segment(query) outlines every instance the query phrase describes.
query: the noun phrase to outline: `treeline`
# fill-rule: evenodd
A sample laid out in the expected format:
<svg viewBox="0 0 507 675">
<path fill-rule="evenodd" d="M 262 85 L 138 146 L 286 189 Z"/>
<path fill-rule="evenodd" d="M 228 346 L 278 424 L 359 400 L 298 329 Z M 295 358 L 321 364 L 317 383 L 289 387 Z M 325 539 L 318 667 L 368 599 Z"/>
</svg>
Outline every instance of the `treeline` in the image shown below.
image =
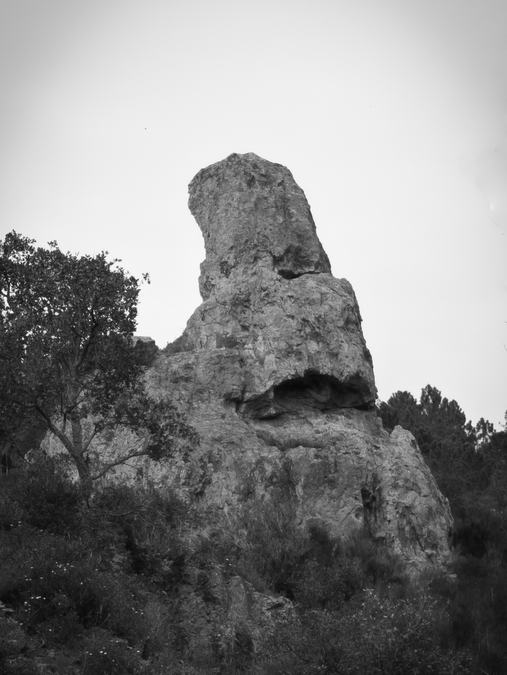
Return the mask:
<svg viewBox="0 0 507 675">
<path fill-rule="evenodd" d="M 467 420 L 457 401 L 446 399 L 437 388 L 428 385 L 422 391 L 418 402 L 409 392 L 396 392 L 385 402 L 380 403 L 378 410 L 386 429 L 392 430 L 397 424 L 413 432 L 424 457 L 442 491 L 449 500 L 455 521 L 454 543 L 462 552 L 480 557 L 495 550 L 497 554 L 507 556 L 507 542 L 505 538 L 507 495 L 507 434 L 505 430 L 496 431 L 491 423 L 482 417 L 475 426 Z"/>
<path fill-rule="evenodd" d="M 475 426 L 466 421 L 466 417 L 456 401 L 445 398 L 437 388 L 428 385 L 422 391 L 418 401 L 408 392 L 397 392 L 378 406 L 385 428 L 391 429 L 398 424 L 412 432 L 440 488 L 449 500 L 455 522 L 452 541 L 455 557 L 453 568 L 457 576 L 457 583 L 447 589 L 453 635 L 457 645 L 467 646 L 474 654 L 475 672 L 488 673 L 502 673 L 507 672 L 507 519 L 507 430 L 496 431 L 491 423 L 482 418 Z"/>
</svg>

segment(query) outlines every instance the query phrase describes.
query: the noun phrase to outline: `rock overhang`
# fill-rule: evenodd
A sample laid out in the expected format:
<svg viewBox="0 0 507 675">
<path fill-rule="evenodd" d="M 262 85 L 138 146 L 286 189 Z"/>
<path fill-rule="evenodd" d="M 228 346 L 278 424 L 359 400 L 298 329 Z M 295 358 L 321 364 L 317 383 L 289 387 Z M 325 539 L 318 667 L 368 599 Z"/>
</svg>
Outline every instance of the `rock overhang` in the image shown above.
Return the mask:
<svg viewBox="0 0 507 675">
<path fill-rule="evenodd" d="M 348 381 L 341 381 L 330 375 L 309 369 L 301 374 L 297 373 L 272 386 L 262 394 L 245 400 L 236 401 L 238 412 L 243 416 L 258 420 L 271 420 L 286 416 L 311 415 L 341 411 L 347 409 L 370 410 L 374 404 L 374 399 L 368 400 L 368 383 L 356 375 Z"/>
</svg>

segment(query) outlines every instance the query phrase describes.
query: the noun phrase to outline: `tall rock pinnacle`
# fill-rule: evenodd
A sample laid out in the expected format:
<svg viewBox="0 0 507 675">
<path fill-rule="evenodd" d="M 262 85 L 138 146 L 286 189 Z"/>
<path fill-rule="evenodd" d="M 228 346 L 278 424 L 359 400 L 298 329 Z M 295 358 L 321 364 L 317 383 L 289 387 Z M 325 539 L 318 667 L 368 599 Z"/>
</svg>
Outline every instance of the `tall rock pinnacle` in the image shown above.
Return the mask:
<svg viewBox="0 0 507 675">
<path fill-rule="evenodd" d="M 295 501 L 299 526 L 305 528 L 316 522 L 333 536 L 341 537 L 366 528 L 374 539 L 388 546 L 416 568 L 444 562 L 449 554 L 448 533 L 452 521 L 447 503 L 440 493 L 410 433 L 398 427 L 388 435 L 374 411 L 376 392 L 371 358 L 362 334 L 359 308 L 350 283 L 332 276 L 329 261 L 320 243 L 305 195 L 286 168 L 251 154 L 235 154 L 200 171 L 191 183 L 189 205 L 202 231 L 207 251 L 199 279 L 203 302 L 192 315 L 182 336 L 166 349 L 146 376 L 152 397 L 171 395 L 201 439 L 190 459 L 175 459 L 167 478 L 177 489 L 229 514 L 242 505 L 279 498 L 284 484 Z"/>
<path fill-rule="evenodd" d="M 374 402 L 376 393 L 371 360 L 361 332 L 359 308 L 350 284 L 331 275 L 329 261 L 317 236 L 314 222 L 304 194 L 286 168 L 251 154 L 234 155 L 199 172 L 190 185 L 190 207 L 200 226 L 205 240 L 206 258 L 201 267 L 200 287 L 205 302 L 189 322 L 187 336 L 193 346 L 204 348 L 211 354 L 226 347 L 239 355 L 225 360 L 219 376 L 210 368 L 213 377 L 212 388 L 220 387 L 223 398 L 236 401 L 267 416 L 276 414 L 277 386 L 289 380 L 311 379 L 313 384 L 327 390 L 320 395 L 338 401 L 344 406 L 368 407 Z"/>
<path fill-rule="evenodd" d="M 200 171 L 189 185 L 189 206 L 202 231 L 206 249 L 206 260 L 202 266 L 201 291 L 203 298 L 207 298 L 212 290 L 223 278 L 227 278 L 237 268 L 262 265 L 273 269 L 286 278 L 294 278 L 306 273 L 331 272 L 329 261 L 316 234 L 316 228 L 304 193 L 295 182 L 290 172 L 284 166 L 269 162 L 252 153 L 243 155 L 233 154 L 226 159 Z"/>
</svg>

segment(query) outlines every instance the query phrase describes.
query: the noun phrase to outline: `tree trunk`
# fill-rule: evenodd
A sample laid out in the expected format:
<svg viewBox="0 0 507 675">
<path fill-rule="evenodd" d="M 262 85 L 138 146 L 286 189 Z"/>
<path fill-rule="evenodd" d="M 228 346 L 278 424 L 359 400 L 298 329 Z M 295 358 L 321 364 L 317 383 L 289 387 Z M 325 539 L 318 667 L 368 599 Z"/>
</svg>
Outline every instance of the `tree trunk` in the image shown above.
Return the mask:
<svg viewBox="0 0 507 675">
<path fill-rule="evenodd" d="M 78 473 L 81 493 L 84 501 L 88 503 L 91 496 L 92 490 L 92 480 L 89 465 L 87 461 L 82 457 L 73 457 Z"/>
<path fill-rule="evenodd" d="M 92 481 L 89 463 L 83 448 L 83 433 L 81 420 L 78 415 L 71 417 L 72 439 L 72 450 L 71 455 L 76 466 L 78 473 L 83 500 L 88 504 L 92 491 Z"/>
<path fill-rule="evenodd" d="M 81 418 L 75 409 L 69 417 L 71 428 L 71 434 L 67 434 L 67 423 L 63 428 L 59 428 L 53 421 L 51 417 L 51 413 L 45 410 L 41 407 L 37 407 L 36 410 L 49 431 L 55 435 L 63 445 L 71 457 L 77 470 L 83 499 L 84 502 L 88 503 L 91 496 L 93 483 L 88 459 L 86 455 L 85 448 L 83 441 L 83 431 Z M 73 397 L 74 403 L 78 395 L 77 394 Z"/>
</svg>

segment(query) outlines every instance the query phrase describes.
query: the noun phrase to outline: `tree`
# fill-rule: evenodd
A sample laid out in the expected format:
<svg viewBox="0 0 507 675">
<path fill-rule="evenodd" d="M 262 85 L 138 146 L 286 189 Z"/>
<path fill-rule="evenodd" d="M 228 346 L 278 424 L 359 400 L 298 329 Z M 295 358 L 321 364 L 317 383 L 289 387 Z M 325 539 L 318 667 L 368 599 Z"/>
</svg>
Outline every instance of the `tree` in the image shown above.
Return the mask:
<svg viewBox="0 0 507 675">
<path fill-rule="evenodd" d="M 439 486 L 456 509 L 459 502 L 466 493 L 476 486 L 487 484 L 487 473 L 484 460 L 484 454 L 477 451 L 484 435 L 492 432 L 492 425 L 483 419 L 474 427 L 466 418 L 464 413 L 456 401 L 443 397 L 441 392 L 435 387 L 428 385 L 422 389 L 419 402 L 408 392 L 397 392 L 390 397 L 386 403 L 380 403 L 378 410 L 385 427 L 390 430 L 397 424 L 409 430 L 414 434 L 422 453 L 431 469 Z"/>
<path fill-rule="evenodd" d="M 390 431 L 398 425 L 410 430 L 415 434 L 414 429 L 419 426 L 420 411 L 418 403 L 411 393 L 404 391 L 397 391 L 389 398 L 387 402 L 380 402 L 378 410 L 383 422 L 384 426 Z"/>
<path fill-rule="evenodd" d="M 38 421 L 58 439 L 72 458 L 85 496 L 90 496 L 93 481 L 118 464 L 142 455 L 160 455 L 169 450 L 176 435 L 190 435 L 190 430 L 168 401 L 150 402 L 138 377 L 142 370 L 133 339 L 136 322 L 139 281 L 119 267 L 119 260 L 109 260 L 107 253 L 79 256 L 60 251 L 55 241 L 48 248 L 36 247 L 35 242 L 12 231 L 0 243 L 0 431 L 4 438 L 11 438 L 21 426 Z M 91 443 L 96 436 L 120 423 L 140 432 L 139 442 L 133 447 L 126 448 L 123 454 L 95 471 L 90 460 Z"/>
</svg>

